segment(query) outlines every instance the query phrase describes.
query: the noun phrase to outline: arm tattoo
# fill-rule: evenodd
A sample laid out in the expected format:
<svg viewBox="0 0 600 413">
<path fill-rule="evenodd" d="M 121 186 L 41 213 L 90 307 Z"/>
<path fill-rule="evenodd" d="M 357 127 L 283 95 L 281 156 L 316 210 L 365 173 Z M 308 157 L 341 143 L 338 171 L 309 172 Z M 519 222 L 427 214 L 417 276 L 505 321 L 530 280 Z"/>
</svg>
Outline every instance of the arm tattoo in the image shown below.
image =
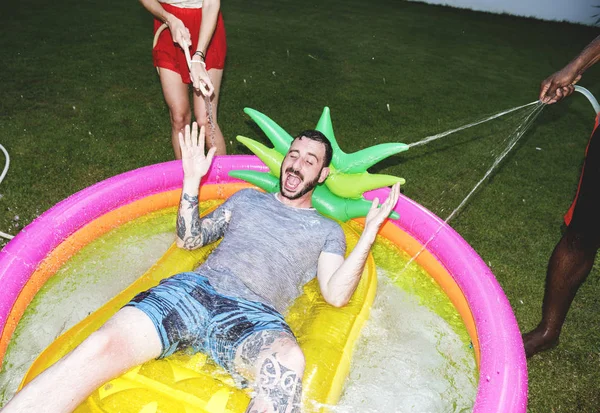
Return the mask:
<svg viewBox="0 0 600 413">
<path fill-rule="evenodd" d="M 178 214 L 177 223 L 177 235 L 179 238 L 183 240 L 185 238 L 186 228 L 185 218 L 183 216 L 179 215 Z"/>
<path fill-rule="evenodd" d="M 218 211 L 212 214 L 210 218 L 200 219 L 198 196 L 191 196 L 184 193 L 181 200 L 177 220 L 177 237 L 183 241 L 183 248 L 191 250 L 216 241 L 222 236 L 230 217 L 230 211 Z"/>
<path fill-rule="evenodd" d="M 277 353 L 265 359 L 260 369 L 257 381 L 257 397 L 249 404 L 247 412 L 254 413 L 260 411 L 254 407 L 259 402 L 255 402 L 257 398 L 263 399 L 272 406 L 272 411 L 279 413 L 284 413 L 288 411 L 292 413 L 301 413 L 301 407 L 302 379 L 294 370 L 289 369 L 279 362 L 276 357 Z"/>
<path fill-rule="evenodd" d="M 223 235 L 223 231 L 227 223 L 228 223 L 227 214 L 210 218 L 200 219 L 196 211 L 193 219 L 191 231 L 191 236 L 184 238 L 183 237 L 185 248 L 192 249 L 214 242 Z"/>
<path fill-rule="evenodd" d="M 193 237 L 196 237 L 200 235 L 200 223 L 199 206 L 197 203 L 192 209 L 192 214 L 191 227 L 190 232 Z"/>
<path fill-rule="evenodd" d="M 195 221 L 199 220 L 199 205 L 198 196 L 189 196 L 188 194 L 184 193 L 181 200 L 178 215 L 177 229 L 178 235 L 181 239 L 184 239 L 186 231 L 186 221 L 184 215 L 189 215 L 188 211 L 192 210 L 191 218 L 192 232 L 193 230 Z"/>
<path fill-rule="evenodd" d="M 186 237 L 188 238 L 184 238 L 184 248 L 190 250 L 192 250 L 200 247 L 204 245 L 202 238 L 203 237 Z"/>
<path fill-rule="evenodd" d="M 187 208 L 190 209 L 191 209 L 198 206 L 199 201 L 198 200 L 198 196 L 190 196 L 186 193 L 184 193 L 182 199 L 188 202 Z"/>
</svg>

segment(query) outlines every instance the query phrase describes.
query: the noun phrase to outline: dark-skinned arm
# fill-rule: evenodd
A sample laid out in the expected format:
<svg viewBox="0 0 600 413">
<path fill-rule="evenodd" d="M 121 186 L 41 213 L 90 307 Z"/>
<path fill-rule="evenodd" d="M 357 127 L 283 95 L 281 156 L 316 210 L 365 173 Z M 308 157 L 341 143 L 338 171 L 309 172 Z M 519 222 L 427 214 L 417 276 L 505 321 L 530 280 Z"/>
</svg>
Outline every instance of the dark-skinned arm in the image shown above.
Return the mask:
<svg viewBox="0 0 600 413">
<path fill-rule="evenodd" d="M 539 99 L 544 103 L 551 104 L 556 102 L 573 93 L 574 89 L 574 85 L 578 82 L 585 71 L 596 63 L 600 58 L 600 36 L 598 36 L 576 57 L 566 66 L 546 79 L 541 83 Z"/>
</svg>

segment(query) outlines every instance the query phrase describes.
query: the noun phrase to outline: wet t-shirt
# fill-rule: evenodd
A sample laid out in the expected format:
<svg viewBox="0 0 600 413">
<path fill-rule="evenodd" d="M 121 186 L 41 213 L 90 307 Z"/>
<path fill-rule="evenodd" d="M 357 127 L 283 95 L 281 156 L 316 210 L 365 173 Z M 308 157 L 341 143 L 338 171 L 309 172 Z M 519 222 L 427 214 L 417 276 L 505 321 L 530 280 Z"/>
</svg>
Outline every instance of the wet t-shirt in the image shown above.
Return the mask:
<svg viewBox="0 0 600 413">
<path fill-rule="evenodd" d="M 283 314 L 301 293 L 303 285 L 316 276 L 318 259 L 322 251 L 344 256 L 346 247 L 344 233 L 338 223 L 321 215 L 313 208 L 298 208 L 287 206 L 279 201 L 275 194 L 265 193 L 252 189 L 246 189 L 236 193 L 204 219 L 210 219 L 215 223 L 211 241 L 218 237 L 223 236 L 221 243 L 196 271 L 207 277 L 214 288 L 220 293 L 261 302 L 270 305 Z"/>
</svg>

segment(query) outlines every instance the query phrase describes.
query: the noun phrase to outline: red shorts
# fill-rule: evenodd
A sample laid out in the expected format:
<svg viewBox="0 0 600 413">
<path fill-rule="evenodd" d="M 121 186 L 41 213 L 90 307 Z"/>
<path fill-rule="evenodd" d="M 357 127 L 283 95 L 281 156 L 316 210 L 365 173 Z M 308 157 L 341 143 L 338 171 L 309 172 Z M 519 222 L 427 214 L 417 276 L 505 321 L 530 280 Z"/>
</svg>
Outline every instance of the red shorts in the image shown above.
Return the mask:
<svg viewBox="0 0 600 413">
<path fill-rule="evenodd" d="M 600 181 L 600 149 L 598 146 L 600 143 L 600 133 L 599 122 L 600 124 L 600 114 L 596 119 L 594 130 L 586 148 L 584 164 L 582 170 L 576 195 L 569 209 L 563 218 L 568 227 L 573 220 L 575 213 L 578 222 L 587 227 L 591 225 L 590 220 L 594 222 L 596 227 L 600 227 L 598 211 L 600 210 L 600 202 L 598 201 L 597 188 Z"/>
<path fill-rule="evenodd" d="M 153 50 L 153 63 L 155 67 L 165 68 L 180 74 L 183 82 L 187 84 L 191 83 L 188 67 L 184 52 L 178 45 L 174 43 L 168 28 L 161 33 Z M 207 70 L 212 68 L 223 69 L 226 55 L 226 37 L 224 25 L 221 13 L 219 13 L 214 33 L 210 43 L 206 52 L 206 57 L 205 61 Z M 190 53 L 191 55 L 196 50 L 202 18 L 202 8 L 180 8 L 165 3 L 161 3 L 162 7 L 168 12 L 180 19 L 188 29 L 190 33 L 192 42 Z M 156 19 L 154 21 L 154 34 L 163 23 Z"/>
</svg>

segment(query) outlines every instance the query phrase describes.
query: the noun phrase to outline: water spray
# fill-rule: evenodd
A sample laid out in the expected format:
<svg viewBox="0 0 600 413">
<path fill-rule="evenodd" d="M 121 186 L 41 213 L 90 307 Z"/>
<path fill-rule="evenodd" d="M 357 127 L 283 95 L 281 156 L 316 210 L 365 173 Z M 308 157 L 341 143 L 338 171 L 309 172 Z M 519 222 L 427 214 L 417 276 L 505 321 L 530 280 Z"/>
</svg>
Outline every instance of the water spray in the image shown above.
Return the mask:
<svg viewBox="0 0 600 413">
<path fill-rule="evenodd" d="M 422 145 L 459 131 L 469 128 L 499 117 L 514 111 L 533 105 L 536 105 L 531 112 L 526 116 L 524 121 L 518 126 L 504 151 L 497 158 L 489 169 L 471 191 L 467 195 L 459 205 L 440 225 L 433 235 L 428 239 L 419 252 L 412 257 L 400 274 L 426 249 L 428 245 L 447 224 L 453 218 L 461 211 L 471 197 L 511 150 L 525 133 L 546 105 L 546 104 L 538 100 L 533 102 L 504 111 L 485 119 L 469 124 L 435 135 L 426 138 L 420 141 L 410 144 L 410 147 Z M 591 92 L 582 86 L 575 86 L 575 91 L 581 93 L 588 99 L 596 114 L 600 114 L 600 105 Z"/>
<path fill-rule="evenodd" d="M 535 101 L 530 103 L 509 109 L 503 111 L 484 119 L 453 129 L 434 135 L 427 137 L 420 141 L 408 144 L 409 148 L 410 148 L 426 144 L 446 136 L 469 128 L 486 122 L 500 117 L 515 111 L 535 104 L 539 104 L 539 101 Z"/>
</svg>

